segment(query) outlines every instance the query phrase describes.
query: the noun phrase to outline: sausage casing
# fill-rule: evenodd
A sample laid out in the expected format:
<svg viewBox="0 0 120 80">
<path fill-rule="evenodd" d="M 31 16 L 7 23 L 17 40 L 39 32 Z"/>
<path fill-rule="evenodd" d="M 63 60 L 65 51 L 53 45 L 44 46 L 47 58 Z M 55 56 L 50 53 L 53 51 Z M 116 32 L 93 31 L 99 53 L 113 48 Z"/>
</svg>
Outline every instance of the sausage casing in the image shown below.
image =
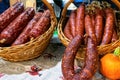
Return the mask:
<svg viewBox="0 0 120 80">
<path fill-rule="evenodd" d="M 13 43 L 13 42 L 18 36 L 27 24 L 33 17 L 35 13 L 34 9 L 32 8 L 28 8 L 22 13 L 14 20 L 1 32 L 0 37 L 0 43 L 5 44 L 9 44 L 9 45 Z"/>
</svg>

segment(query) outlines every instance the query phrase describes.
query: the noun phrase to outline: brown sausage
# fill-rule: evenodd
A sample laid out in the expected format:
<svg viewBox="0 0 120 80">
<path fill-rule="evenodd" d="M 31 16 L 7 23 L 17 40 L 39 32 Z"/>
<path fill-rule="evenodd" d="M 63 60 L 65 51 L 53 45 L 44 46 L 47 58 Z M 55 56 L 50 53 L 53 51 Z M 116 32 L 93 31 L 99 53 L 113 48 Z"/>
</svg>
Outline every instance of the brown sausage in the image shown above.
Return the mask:
<svg viewBox="0 0 120 80">
<path fill-rule="evenodd" d="M 75 73 L 74 68 L 74 61 L 77 51 L 79 48 L 81 44 L 82 37 L 79 35 L 77 36 L 70 42 L 68 46 L 65 50 L 62 60 L 62 72 L 65 79 L 66 80 L 91 80 L 92 76 L 95 74 L 97 67 L 98 63 L 97 65 L 98 61 L 97 49 L 97 45 L 96 47 L 94 40 L 90 37 L 88 37 L 87 50 L 85 60 L 85 64 L 81 71 L 79 72 L 81 73 Z"/>
<path fill-rule="evenodd" d="M 13 43 L 12 45 L 19 45 L 27 42 L 31 39 L 29 39 L 29 35 L 28 35 L 31 30 L 33 27 L 38 21 L 41 17 L 42 16 L 42 12 L 37 12 L 39 13 L 36 13 L 32 20 L 29 22 L 22 32 L 19 36 Z"/>
<path fill-rule="evenodd" d="M 70 16 L 70 24 L 71 28 L 70 26 L 71 30 L 72 36 L 75 37 L 75 32 L 76 24 L 75 26 L 76 19 L 75 21 L 76 15 L 75 9 L 74 12 L 73 10 Z"/>
<path fill-rule="evenodd" d="M 9 44 L 9 45 L 13 43 L 13 42 L 18 36 L 27 24 L 33 17 L 35 13 L 34 9 L 32 8 L 28 8 L 22 13 L 13 21 L 1 32 L 0 37 L 0 43 L 5 44 Z"/>
<path fill-rule="evenodd" d="M 97 45 L 99 45 L 102 39 L 103 33 L 103 21 L 102 10 L 98 9 L 97 9 L 96 13 L 95 22 L 95 33 L 97 40 Z"/>
<path fill-rule="evenodd" d="M 78 34 L 82 36 L 84 35 L 84 24 L 85 10 L 85 5 L 83 4 L 81 4 L 77 10 L 76 14 L 77 12 L 76 17 L 76 36 Z"/>
<path fill-rule="evenodd" d="M 23 12 L 24 8 L 24 7 L 23 3 L 19 2 L 17 2 L 17 3 L 9 8 L 0 15 L 0 33 L 5 27 L 6 29 L 7 25 L 9 25 L 11 21 L 15 19 L 19 14 Z"/>
<path fill-rule="evenodd" d="M 51 11 L 48 10 L 44 11 L 44 12 L 39 20 L 35 25 L 32 30 L 31 30 L 29 35 L 31 39 L 32 38 L 35 38 L 41 35 L 49 28 L 50 20 L 50 12 Z"/>
<path fill-rule="evenodd" d="M 75 37 L 74 37 L 72 41 L 71 39 L 71 41 L 65 50 L 64 53 L 62 60 L 62 72 L 65 79 L 66 80 L 72 80 L 74 75 L 75 75 L 74 66 L 74 62 L 75 56 L 77 52 L 77 51 L 81 44 L 81 39 L 83 38 L 79 35 Z"/>
<path fill-rule="evenodd" d="M 95 15 L 91 15 L 92 23 L 94 30 L 95 28 L 95 21 L 96 23 L 95 19 Z"/>
<path fill-rule="evenodd" d="M 95 41 L 97 45 L 96 35 L 95 34 L 95 30 L 92 24 L 92 20 L 90 16 L 90 15 L 87 14 L 85 17 L 85 28 L 86 34 L 91 36 L 94 41 L 94 43 Z"/>
<path fill-rule="evenodd" d="M 113 33 L 111 42 L 114 42 L 118 40 L 119 38 L 115 29 L 113 29 Z"/>
<path fill-rule="evenodd" d="M 68 39 L 72 40 L 73 38 L 71 31 L 71 30 L 70 26 L 71 28 L 70 24 L 70 20 L 68 20 L 65 26 L 64 31 L 63 31 L 65 35 Z"/>
<path fill-rule="evenodd" d="M 98 65 L 98 55 L 96 42 L 96 38 L 92 25 L 92 21 L 90 16 L 88 15 L 86 15 L 85 18 L 85 29 L 88 35 L 87 46 L 87 50 L 85 55 L 86 55 L 85 59 L 85 63 L 83 68 L 82 69 L 79 73 L 75 73 L 74 68 L 74 61 L 77 51 L 79 48 L 81 44 L 82 38 L 82 36 L 78 35 L 71 41 L 65 50 L 62 60 L 62 72 L 65 79 L 66 80 L 91 80 L 97 69 Z"/>
<path fill-rule="evenodd" d="M 107 8 L 105 11 L 106 17 L 106 21 L 105 25 L 104 32 L 102 40 L 101 45 L 109 44 L 111 41 L 113 32 L 114 20 L 115 22 L 113 10 L 111 8 Z"/>
</svg>

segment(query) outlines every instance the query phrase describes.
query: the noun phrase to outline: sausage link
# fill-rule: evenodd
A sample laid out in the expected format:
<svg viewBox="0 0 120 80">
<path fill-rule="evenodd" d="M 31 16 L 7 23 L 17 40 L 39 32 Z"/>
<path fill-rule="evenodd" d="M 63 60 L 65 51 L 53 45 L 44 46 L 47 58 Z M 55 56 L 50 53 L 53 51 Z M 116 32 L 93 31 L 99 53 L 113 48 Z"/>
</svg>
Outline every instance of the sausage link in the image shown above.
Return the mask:
<svg viewBox="0 0 120 80">
<path fill-rule="evenodd" d="M 28 8 L 22 13 L 13 21 L 1 32 L 0 37 L 0 43 L 6 44 L 10 44 L 8 45 L 12 44 L 14 40 L 18 37 L 21 32 L 27 24 L 33 17 L 35 13 L 34 9 L 32 8 Z"/>
<path fill-rule="evenodd" d="M 109 44 L 111 42 L 113 31 L 114 22 L 115 20 L 113 10 L 111 8 L 107 8 L 105 11 L 106 17 L 106 21 L 105 25 L 104 32 L 102 40 L 101 45 Z"/>
<path fill-rule="evenodd" d="M 74 61 L 77 51 L 81 44 L 82 37 L 79 35 L 77 35 L 77 36 L 72 39 L 74 40 L 71 40 L 71 41 L 65 50 L 62 60 L 62 72 L 65 79 L 66 80 L 72 80 L 74 75 L 75 75 L 74 66 Z"/>
<path fill-rule="evenodd" d="M 95 19 L 95 15 L 91 15 L 92 23 L 94 30 L 95 28 L 95 21 L 96 23 Z"/>
<path fill-rule="evenodd" d="M 70 26 L 71 28 L 70 24 L 70 20 L 68 20 L 65 27 L 63 33 L 64 31 L 65 36 L 69 39 L 72 40 L 73 38 L 71 31 L 71 30 Z"/>
<path fill-rule="evenodd" d="M 97 40 L 97 45 L 99 45 L 102 39 L 103 33 L 103 21 L 102 10 L 98 9 L 97 9 L 96 13 L 95 22 L 95 33 Z"/>
<path fill-rule="evenodd" d="M 66 80 L 91 80 L 93 75 L 95 74 L 98 64 L 98 55 L 96 42 L 96 38 L 95 33 L 93 29 L 91 17 L 88 15 L 86 15 L 85 18 L 85 29 L 88 35 L 87 46 L 87 50 L 85 55 L 86 55 L 85 59 L 85 63 L 83 68 L 82 69 L 79 73 L 75 73 L 74 68 L 74 61 L 77 51 L 79 48 L 81 44 L 82 40 L 83 37 L 79 35 L 78 35 L 74 38 L 73 39 L 69 44 L 65 50 L 62 60 L 62 72 L 65 79 Z"/>
<path fill-rule="evenodd" d="M 32 38 L 35 38 L 41 35 L 49 28 L 50 20 L 50 12 L 51 11 L 48 10 L 44 11 L 44 12 L 39 20 L 35 25 L 32 30 L 31 30 L 29 35 L 31 39 Z"/>
<path fill-rule="evenodd" d="M 76 19 L 75 21 L 76 15 L 75 9 L 74 12 L 73 10 L 70 16 L 70 24 L 71 28 L 70 26 L 71 30 L 71 33 L 74 38 L 75 36 L 75 30 L 76 26 L 75 23 Z"/>
<path fill-rule="evenodd" d="M 84 35 L 84 24 L 85 10 L 85 5 L 83 4 L 81 4 L 77 10 L 76 14 L 77 12 L 76 17 L 76 36 L 78 34 L 82 36 Z"/>
<path fill-rule="evenodd" d="M 90 16 L 91 15 L 86 15 L 85 18 L 85 28 L 86 34 L 91 36 L 94 41 L 94 43 L 95 41 L 97 45 L 96 35 L 95 34 L 95 30 L 92 24 L 92 20 Z"/>
<path fill-rule="evenodd" d="M 113 33 L 111 42 L 114 42 L 118 40 L 119 38 L 115 29 L 113 29 Z"/>
<path fill-rule="evenodd" d="M 11 21 L 15 19 L 18 15 L 22 13 L 24 9 L 24 7 L 23 3 L 19 2 L 18 2 L 12 6 L 5 11 L 0 15 L 0 33 L 5 27 L 6 29 L 7 25 L 9 25 Z"/>
<path fill-rule="evenodd" d="M 29 39 L 29 35 L 28 35 L 31 30 L 33 27 L 38 21 L 41 17 L 42 16 L 42 12 L 37 12 L 39 13 L 36 13 L 32 20 L 29 22 L 22 32 L 18 37 L 13 43 L 12 45 L 19 45 L 27 42 L 31 39 Z"/>
</svg>

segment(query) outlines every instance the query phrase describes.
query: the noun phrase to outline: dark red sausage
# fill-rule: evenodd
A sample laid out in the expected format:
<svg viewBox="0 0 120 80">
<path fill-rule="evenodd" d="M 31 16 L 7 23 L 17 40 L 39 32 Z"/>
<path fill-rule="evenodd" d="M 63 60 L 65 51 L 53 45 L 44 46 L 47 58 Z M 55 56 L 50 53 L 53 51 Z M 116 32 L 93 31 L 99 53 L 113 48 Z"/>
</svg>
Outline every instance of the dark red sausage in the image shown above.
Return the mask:
<svg viewBox="0 0 120 80">
<path fill-rule="evenodd" d="M 75 10 L 73 11 L 72 12 L 70 16 L 70 24 L 71 28 L 70 26 L 72 35 L 74 38 L 76 34 L 75 35 L 76 30 L 75 32 L 76 24 L 75 26 L 76 21 L 75 17 L 76 19 L 76 11 Z"/>
<path fill-rule="evenodd" d="M 79 48 L 81 44 L 82 37 L 79 35 L 77 36 L 70 42 L 68 46 L 65 50 L 62 60 L 62 72 L 65 79 L 66 80 L 91 80 L 96 71 L 98 65 L 98 61 L 97 46 L 94 44 L 96 44 L 92 38 L 90 37 L 88 37 L 87 44 L 87 50 L 85 60 L 85 64 L 81 71 L 79 72 L 81 73 L 75 73 L 74 66 L 74 61 L 77 51 Z"/>
<path fill-rule="evenodd" d="M 119 39 L 119 35 L 118 37 L 117 33 L 115 29 L 113 29 L 113 33 L 111 42 L 114 42 L 118 40 Z"/>
<path fill-rule="evenodd" d="M 29 41 L 30 40 L 29 37 L 29 33 L 33 27 L 38 21 L 41 17 L 42 16 L 42 12 L 37 12 L 39 13 L 36 13 L 32 20 L 29 22 L 22 32 L 19 36 L 14 42 L 12 45 L 17 45 L 25 43 Z"/>
<path fill-rule="evenodd" d="M 95 21 L 96 23 L 95 19 L 95 15 L 91 15 L 92 23 L 94 30 L 95 28 Z"/>
<path fill-rule="evenodd" d="M 92 24 L 92 20 L 90 16 L 91 15 L 86 15 L 85 18 L 85 28 L 86 34 L 91 36 L 93 40 L 97 43 L 95 32 L 95 30 Z"/>
<path fill-rule="evenodd" d="M 22 13 L 13 21 L 1 32 L 0 37 L 0 43 L 6 44 L 10 44 L 9 45 L 13 43 L 13 42 L 18 36 L 27 24 L 33 17 L 35 13 L 34 9 L 32 8 L 28 8 Z"/>
<path fill-rule="evenodd" d="M 84 34 L 84 24 L 85 10 L 85 5 L 83 4 L 81 4 L 77 10 L 76 19 L 76 36 L 78 34 L 83 36 Z"/>
<path fill-rule="evenodd" d="M 64 31 L 63 31 L 65 36 L 69 39 L 72 40 L 73 38 L 71 31 L 70 20 L 68 20 L 65 26 Z"/>
<path fill-rule="evenodd" d="M 106 21 L 105 25 L 104 32 L 102 40 L 101 45 L 104 45 L 110 43 L 112 38 L 113 31 L 114 21 L 115 21 L 114 14 L 113 10 L 111 8 L 107 8 L 105 11 L 106 17 Z"/>
<path fill-rule="evenodd" d="M 79 73 L 75 73 L 74 66 L 74 61 L 77 51 L 79 48 L 81 44 L 82 38 L 82 36 L 78 35 L 71 41 L 65 50 L 62 60 L 62 72 L 65 79 L 66 80 L 91 80 L 97 69 L 98 65 L 98 55 L 96 42 L 96 38 L 95 33 L 93 29 L 91 17 L 88 15 L 86 15 L 85 18 L 85 29 L 88 35 L 87 44 L 87 50 L 85 56 L 86 56 L 85 59 L 85 63 L 83 68 L 82 69 Z"/>
<path fill-rule="evenodd" d="M 9 25 L 11 21 L 15 19 L 19 14 L 23 12 L 24 8 L 24 7 L 23 3 L 19 2 L 17 2 L 17 3 L 9 8 L 0 15 L 0 33 L 5 27 L 6 29 L 7 25 Z"/>
<path fill-rule="evenodd" d="M 30 34 L 30 38 L 35 38 L 41 35 L 49 28 L 50 20 L 50 12 L 51 11 L 48 10 L 44 11 L 44 12 L 39 20 L 35 25 L 32 30 L 31 29 L 29 36 Z"/>
<path fill-rule="evenodd" d="M 97 45 L 99 45 L 102 39 L 103 33 L 103 27 L 104 29 L 103 25 L 103 21 L 102 10 L 98 9 L 97 9 L 96 13 L 95 22 L 95 33 L 97 40 Z"/>
</svg>

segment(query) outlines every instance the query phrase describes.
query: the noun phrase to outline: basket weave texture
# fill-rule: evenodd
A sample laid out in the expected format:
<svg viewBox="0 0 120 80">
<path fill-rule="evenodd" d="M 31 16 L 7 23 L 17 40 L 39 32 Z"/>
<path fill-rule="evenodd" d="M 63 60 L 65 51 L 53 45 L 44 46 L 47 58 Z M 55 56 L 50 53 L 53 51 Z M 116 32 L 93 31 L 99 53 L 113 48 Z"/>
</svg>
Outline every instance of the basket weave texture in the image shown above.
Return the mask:
<svg viewBox="0 0 120 80">
<path fill-rule="evenodd" d="M 20 45 L 13 46 L 9 47 L 0 47 L 0 57 L 1 57 L 6 60 L 13 61 L 22 61 L 32 59 L 37 57 L 41 55 L 44 50 L 45 50 L 48 45 L 50 40 L 52 37 L 55 27 L 57 24 L 57 20 L 52 7 L 47 1 L 48 0 L 42 0 L 43 3 L 46 4 L 46 5 L 49 9 L 51 13 L 51 25 L 49 29 L 43 34 L 40 36 L 24 44 Z"/>
<path fill-rule="evenodd" d="M 69 39 L 64 35 L 63 30 L 65 26 L 66 22 L 67 18 L 66 20 L 67 17 L 66 16 L 67 8 L 69 5 L 73 0 L 70 0 L 65 6 L 62 12 L 61 18 L 60 19 L 58 23 L 58 36 L 62 44 L 66 47 L 67 47 L 70 41 L 70 39 Z M 118 40 L 112 43 L 105 45 L 97 46 L 98 52 L 98 53 L 102 55 L 108 53 L 113 52 L 115 49 L 116 48 L 119 46 L 120 46 L 120 39 L 118 39 Z M 82 59 L 84 56 L 85 55 L 81 53 L 85 53 L 86 49 L 84 45 L 82 45 L 79 49 L 76 56 L 77 59 Z M 120 27 L 120 23 L 119 25 L 120 21 L 120 20 L 116 21 L 119 22 L 118 24 L 118 27 L 117 28 L 119 28 Z M 120 31 L 120 29 L 118 29 L 117 29 L 118 31 L 118 35 Z"/>
</svg>

